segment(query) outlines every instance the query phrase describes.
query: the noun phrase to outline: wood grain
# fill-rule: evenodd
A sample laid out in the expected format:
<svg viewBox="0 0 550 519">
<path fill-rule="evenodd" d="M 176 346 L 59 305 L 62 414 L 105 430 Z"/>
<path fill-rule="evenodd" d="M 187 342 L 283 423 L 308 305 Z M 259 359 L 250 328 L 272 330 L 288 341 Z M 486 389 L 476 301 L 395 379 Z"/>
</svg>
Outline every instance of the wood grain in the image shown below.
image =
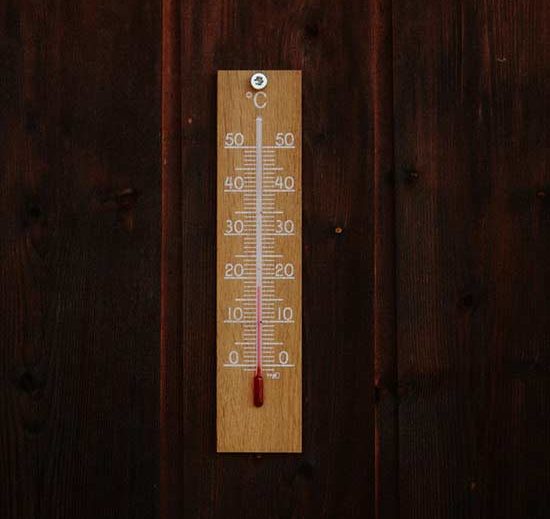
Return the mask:
<svg viewBox="0 0 550 519">
<path fill-rule="evenodd" d="M 182 335 L 182 278 L 183 274 L 182 219 L 182 176 L 181 172 L 182 156 L 181 84 L 180 63 L 180 5 L 178 0 L 169 0 L 162 3 L 162 223 L 161 270 L 160 396 L 160 468 L 160 517 L 173 517 L 183 511 L 184 493 L 174 489 L 174 481 L 183 481 L 183 465 L 178 461 L 183 457 L 184 441 L 174 442 L 174 438 L 183 436 L 183 413 L 182 382 L 185 378 L 183 369 L 181 341 Z"/>
<path fill-rule="evenodd" d="M 0 113 L 2 137 L 0 152 L 0 517 L 10 519 L 77 517 L 247 518 L 368 517 L 374 510 L 374 381 L 376 388 L 378 517 L 386 518 L 547 518 L 550 474 L 549 320 L 549 266 L 548 89 L 550 8 L 543 0 L 438 1 L 367 2 L 163 0 L 162 69 L 160 3 L 128 1 L 118 5 L 96 0 L 67 3 L 7 0 L 0 7 Z M 215 450 L 216 191 L 215 74 L 218 69 L 303 69 L 304 88 L 303 141 L 304 453 L 292 456 L 216 455 Z M 162 71 L 162 319 L 159 415 L 160 79 Z M 376 373 L 372 370 L 376 334 Z"/>
<path fill-rule="evenodd" d="M 160 178 L 159 174 L 160 86 L 158 67 L 160 55 L 160 9 L 156 2 L 130 0 L 121 4 L 92 0 L 67 3 L 7 0 L 0 5 L 0 122 L 0 488 L 0 515 L 3 519 L 60 518 L 150 518 L 158 515 L 158 387 Z"/>
<path fill-rule="evenodd" d="M 163 518 L 241 517 L 246 518 L 365 517 L 373 510 L 373 341 L 372 314 L 373 261 L 372 232 L 372 100 L 369 69 L 371 30 L 368 3 L 356 1 L 323 5 L 313 1 L 261 2 L 194 1 L 180 3 L 180 27 L 171 34 L 181 51 L 182 202 L 170 210 L 182 212 L 182 314 L 180 339 L 164 344 L 166 363 L 161 374 L 167 392 L 163 396 L 164 418 L 170 426 L 161 469 L 167 485 L 160 510 Z M 216 455 L 215 401 L 216 265 L 216 71 L 220 69 L 302 69 L 303 81 L 303 194 L 304 222 L 303 233 L 303 285 L 304 365 L 303 451 L 302 455 Z M 167 326 L 177 331 L 171 320 Z"/>
<path fill-rule="evenodd" d="M 301 370 L 302 348 L 302 303 L 301 299 L 302 269 L 301 83 L 301 71 L 270 71 L 264 71 L 268 79 L 267 87 L 258 93 L 249 84 L 254 71 L 218 71 L 217 122 L 217 335 L 217 452 L 302 452 L 302 381 Z M 257 246 L 257 217 L 248 213 L 257 210 L 256 178 L 261 178 L 262 229 L 260 233 L 262 246 Z M 263 405 L 255 406 L 254 383 L 258 375 L 257 362 L 259 357 Z M 261 250 L 262 280 L 258 289 L 256 269 L 257 249 Z M 236 275 L 237 265 L 242 269 L 242 277 L 251 279 L 241 280 Z M 292 267 L 291 279 L 285 279 L 287 266 Z M 254 366 L 245 371 L 242 366 L 253 362 Z M 287 187 L 283 179 L 292 179 L 292 186 Z M 260 174 L 255 163 L 259 159 L 262 165 Z M 290 232 L 285 226 L 287 221 L 293 225 Z M 258 299 L 263 310 L 257 312 Z M 291 317 L 286 316 L 286 309 L 291 309 Z M 261 123 L 260 138 L 256 126 Z M 258 354 L 258 336 L 262 351 Z M 249 254 L 253 258 L 243 258 L 242 254 Z M 281 179 L 280 187 L 276 182 L 276 177 Z"/>
<path fill-rule="evenodd" d="M 374 443 L 375 455 L 375 518 L 380 519 L 396 519 L 399 511 L 398 420 L 396 318 L 395 298 L 396 294 L 395 263 L 396 250 L 395 237 L 395 213 L 393 87 L 393 65 L 392 2 L 384 0 L 371 3 L 371 22 L 373 29 L 370 72 L 372 85 L 374 126 L 373 130 L 374 146 L 373 152 L 374 168 L 374 252 L 375 256 L 374 275 L 374 315 L 373 322 L 375 337 L 374 369 L 376 434 Z"/>
<path fill-rule="evenodd" d="M 397 175 L 396 227 L 397 235 L 397 330 L 400 398 L 399 417 L 400 516 L 404 518 L 543 518 L 549 514 L 550 454 L 550 392 L 548 383 L 550 326 L 548 289 L 550 276 L 548 137 L 550 119 L 547 74 L 550 64 L 548 37 L 550 13 L 547 2 L 498 0 L 475 3 L 450 1 L 425 1 L 420 9 L 415 1 L 394 2 L 395 140 Z"/>
</svg>

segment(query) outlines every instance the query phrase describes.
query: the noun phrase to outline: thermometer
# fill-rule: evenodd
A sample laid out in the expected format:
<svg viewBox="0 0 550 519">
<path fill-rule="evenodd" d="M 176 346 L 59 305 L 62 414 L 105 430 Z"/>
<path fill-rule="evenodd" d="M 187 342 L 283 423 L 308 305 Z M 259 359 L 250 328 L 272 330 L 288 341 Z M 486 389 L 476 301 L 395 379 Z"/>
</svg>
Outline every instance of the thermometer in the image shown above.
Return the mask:
<svg viewBox="0 0 550 519">
<path fill-rule="evenodd" d="M 297 71 L 218 71 L 218 151 L 217 284 L 217 444 L 219 452 L 301 452 L 301 73 Z"/>
</svg>

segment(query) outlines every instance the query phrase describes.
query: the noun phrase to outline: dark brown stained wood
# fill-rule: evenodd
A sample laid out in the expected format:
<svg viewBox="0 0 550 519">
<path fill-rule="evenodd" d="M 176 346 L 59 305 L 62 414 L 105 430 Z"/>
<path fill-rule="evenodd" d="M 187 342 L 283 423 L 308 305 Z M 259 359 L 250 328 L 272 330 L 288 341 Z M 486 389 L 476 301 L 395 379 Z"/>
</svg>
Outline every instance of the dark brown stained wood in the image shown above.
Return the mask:
<svg viewBox="0 0 550 519">
<path fill-rule="evenodd" d="M 407 1 L 393 3 L 394 50 L 397 266 L 397 329 L 400 403 L 399 420 L 400 518 L 544 518 L 550 514 L 550 374 L 550 299 L 548 292 L 550 285 L 550 174 L 547 163 L 550 119 L 548 90 L 550 9 L 544 0 L 468 2 L 431 0 L 422 3 Z"/>
<path fill-rule="evenodd" d="M 177 517 L 183 509 L 184 495 L 182 490 L 183 472 L 182 458 L 184 445 L 182 441 L 174 442 L 174 438 L 183 438 L 184 417 L 182 382 L 185 378 L 182 360 L 182 246 L 181 223 L 181 124 L 180 41 L 179 33 L 180 25 L 178 0 L 163 1 L 162 10 L 162 210 L 161 281 L 161 341 L 160 364 L 160 460 L 160 517 Z"/>
<path fill-rule="evenodd" d="M 374 478 L 373 343 L 372 313 L 373 309 L 373 114 L 369 67 L 371 39 L 368 2 L 326 3 L 297 1 L 223 2 L 193 0 L 172 7 L 171 13 L 181 17 L 180 29 L 171 25 L 171 47 L 179 44 L 181 59 L 181 116 L 182 312 L 181 327 L 166 322 L 180 340 L 163 342 L 163 421 L 170 429 L 170 435 L 163 433 L 162 484 L 161 516 L 165 519 L 231 517 L 251 518 L 368 517 L 373 513 Z M 302 455 L 219 455 L 215 453 L 215 377 L 216 81 L 217 69 L 299 69 L 303 70 L 304 274 L 304 434 Z M 165 171 L 172 183 L 176 167 Z"/>
<path fill-rule="evenodd" d="M 85 1 L 4 0 L 0 12 L 0 519 L 220 518 L 545 519 L 550 516 L 550 211 L 549 134 L 550 7 L 546 0 L 418 1 L 193 0 Z M 224 455 L 215 453 L 216 70 L 246 68 L 303 70 L 304 233 L 303 254 L 304 452 L 300 455 Z"/>
<path fill-rule="evenodd" d="M 0 276 L 0 515 L 3 519 L 96 518 L 149 518 L 158 516 L 158 455 L 160 205 L 160 4 L 146 0 L 53 2 L 5 0 L 0 7 Z"/>
<path fill-rule="evenodd" d="M 374 223 L 373 227 L 375 260 L 374 269 L 375 294 L 374 305 L 375 310 L 373 323 L 375 335 L 374 377 L 375 389 L 376 430 L 374 446 L 375 452 L 375 518 L 380 519 L 394 519 L 398 517 L 398 406 L 396 390 L 397 370 L 395 324 L 395 209 L 393 129 L 393 74 L 392 51 L 392 8 L 391 1 L 382 0 L 371 4 L 371 22 L 373 26 L 371 49 L 371 73 L 373 89 L 374 131 Z"/>
</svg>

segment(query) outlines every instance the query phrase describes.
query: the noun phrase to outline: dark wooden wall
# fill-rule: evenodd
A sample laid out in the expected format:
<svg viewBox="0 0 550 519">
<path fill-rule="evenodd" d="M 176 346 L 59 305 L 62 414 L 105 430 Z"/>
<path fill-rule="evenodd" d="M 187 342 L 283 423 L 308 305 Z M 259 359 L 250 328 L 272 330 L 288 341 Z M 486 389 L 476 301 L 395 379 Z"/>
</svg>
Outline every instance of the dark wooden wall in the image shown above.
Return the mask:
<svg viewBox="0 0 550 519">
<path fill-rule="evenodd" d="M 394 113 L 396 174 L 395 223 L 396 234 L 397 354 L 399 402 L 399 480 L 400 518 L 541 518 L 550 516 L 550 203 L 549 136 L 550 6 L 545 0 L 466 2 L 430 0 L 394 2 Z"/>
<path fill-rule="evenodd" d="M 543 0 L 427 1 L 202 0 L 106 1 L 5 0 L 0 7 L 0 513 L 1 519 L 95 518 L 348 518 L 409 519 L 480 518 L 540 519 L 550 516 L 550 219 L 549 134 L 550 7 Z M 295 68 L 303 70 L 304 213 L 304 453 L 300 455 L 216 455 L 215 446 L 215 71 L 224 68 Z"/>
<path fill-rule="evenodd" d="M 0 518 L 6 519 L 93 518 L 149 518 L 158 516 L 159 414 L 160 188 L 160 129 L 161 13 L 158 3 L 146 0 L 100 1 L 3 0 L 0 4 Z"/>
<path fill-rule="evenodd" d="M 167 314 L 162 342 L 162 379 L 161 506 L 163 519 L 239 517 L 244 518 L 361 517 L 372 508 L 374 491 L 373 332 L 373 173 L 374 127 L 371 70 L 371 42 L 374 37 L 369 2 L 326 3 L 295 1 L 257 1 L 227 2 L 195 0 L 166 3 L 165 52 L 164 140 L 166 213 L 165 255 L 163 300 Z M 216 455 L 215 447 L 216 141 L 216 70 L 221 69 L 255 69 L 303 69 L 303 278 L 304 380 L 303 437 L 303 455 Z"/>
</svg>

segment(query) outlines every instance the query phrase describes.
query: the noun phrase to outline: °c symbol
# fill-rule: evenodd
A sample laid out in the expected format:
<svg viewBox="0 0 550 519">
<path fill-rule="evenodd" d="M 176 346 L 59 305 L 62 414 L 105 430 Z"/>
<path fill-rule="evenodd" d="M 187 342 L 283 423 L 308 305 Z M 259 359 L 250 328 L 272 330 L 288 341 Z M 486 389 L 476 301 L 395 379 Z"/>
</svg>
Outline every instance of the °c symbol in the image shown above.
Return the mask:
<svg viewBox="0 0 550 519">
<path fill-rule="evenodd" d="M 257 109 L 262 109 L 266 107 L 267 103 L 267 94 L 264 92 L 258 92 L 254 94 L 253 99 L 254 104 Z"/>
</svg>

